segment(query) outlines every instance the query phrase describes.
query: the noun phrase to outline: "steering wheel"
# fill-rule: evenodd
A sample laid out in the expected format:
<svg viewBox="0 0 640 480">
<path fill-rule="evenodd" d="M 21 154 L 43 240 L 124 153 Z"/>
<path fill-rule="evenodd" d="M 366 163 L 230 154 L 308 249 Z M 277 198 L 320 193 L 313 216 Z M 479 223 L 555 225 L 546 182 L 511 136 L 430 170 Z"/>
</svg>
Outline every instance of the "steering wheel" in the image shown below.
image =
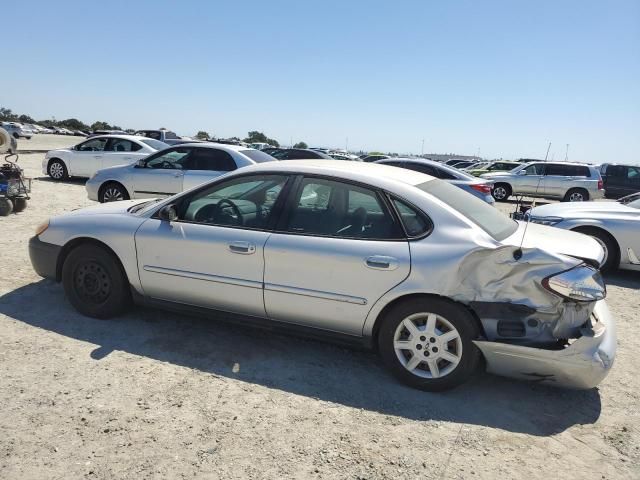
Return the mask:
<svg viewBox="0 0 640 480">
<path fill-rule="evenodd" d="M 163 160 L 160 164 L 160 168 L 165 169 L 173 169 L 175 168 L 172 163 L 166 160 Z"/>
<path fill-rule="evenodd" d="M 244 225 L 244 220 L 242 214 L 237 205 L 229 199 L 223 199 L 213 205 L 207 205 L 197 211 L 194 216 L 194 220 L 198 222 L 209 223 L 220 223 L 220 218 L 225 215 L 234 220 L 230 225 Z M 222 214 L 225 205 L 230 208 L 234 212 L 231 214 Z"/>
</svg>

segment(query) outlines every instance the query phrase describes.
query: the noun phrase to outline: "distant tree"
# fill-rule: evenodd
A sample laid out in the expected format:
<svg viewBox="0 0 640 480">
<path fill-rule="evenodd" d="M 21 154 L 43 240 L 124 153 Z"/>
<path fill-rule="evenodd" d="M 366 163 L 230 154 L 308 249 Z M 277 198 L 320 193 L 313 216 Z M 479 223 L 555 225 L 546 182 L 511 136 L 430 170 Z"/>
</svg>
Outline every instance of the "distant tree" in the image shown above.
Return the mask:
<svg viewBox="0 0 640 480">
<path fill-rule="evenodd" d="M 301 141 L 293 145 L 293 148 L 307 149 L 308 147 L 308 146 L 305 142 Z"/>
<path fill-rule="evenodd" d="M 22 114 L 18 117 L 17 121 L 21 123 L 25 123 L 32 124 L 37 122 L 31 117 L 28 115 Z"/>
<path fill-rule="evenodd" d="M 107 123 L 102 121 L 96 121 L 90 126 L 91 130 L 109 130 L 113 128 Z"/>
<path fill-rule="evenodd" d="M 370 152 L 367 154 L 372 155 L 384 155 L 384 153 L 383 152 L 373 151 L 374 152 Z"/>
<path fill-rule="evenodd" d="M 57 122 L 59 126 L 70 129 L 75 130 L 88 130 L 89 128 L 90 127 L 77 119 L 73 118 L 70 119 L 64 120 Z"/>
<path fill-rule="evenodd" d="M 125 132 L 127 132 L 129 134 L 133 134 L 137 131 L 134 129 L 128 128 L 130 129 L 126 129 Z"/>
<path fill-rule="evenodd" d="M 247 138 L 244 139 L 244 142 L 251 143 L 267 143 L 276 147 L 280 146 L 278 142 L 274 139 L 268 138 L 264 133 L 257 131 L 249 131 Z"/>
<path fill-rule="evenodd" d="M 12 112 L 12 110 L 7 108 L 1 107 L 0 108 L 0 120 L 5 121 L 17 121 L 18 116 Z"/>
<path fill-rule="evenodd" d="M 211 138 L 209 134 L 205 131 L 198 131 L 198 132 L 195 137 L 201 140 L 208 140 Z"/>
</svg>

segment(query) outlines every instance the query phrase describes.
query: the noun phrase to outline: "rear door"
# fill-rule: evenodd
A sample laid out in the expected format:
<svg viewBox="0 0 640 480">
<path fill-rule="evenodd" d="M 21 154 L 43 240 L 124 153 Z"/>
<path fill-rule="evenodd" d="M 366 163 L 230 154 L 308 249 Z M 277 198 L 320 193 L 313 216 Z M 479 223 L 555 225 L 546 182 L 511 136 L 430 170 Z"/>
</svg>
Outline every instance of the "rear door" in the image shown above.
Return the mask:
<svg viewBox="0 0 640 480">
<path fill-rule="evenodd" d="M 143 158 L 149 154 L 145 153 L 138 153 L 142 148 L 142 146 L 127 139 L 116 138 L 112 138 L 107 142 L 102 160 L 102 168 L 106 168 L 121 165 L 130 164 L 136 162 L 138 159 Z"/>
<path fill-rule="evenodd" d="M 365 319 L 373 304 L 386 292 L 404 280 L 410 272 L 409 245 L 394 214 L 390 210 L 381 194 L 369 188 L 320 177 L 303 177 L 288 200 L 288 209 L 276 230 L 266 242 L 264 254 L 265 262 L 264 291 L 265 308 L 269 317 L 275 320 L 360 336 Z"/>
<path fill-rule="evenodd" d="M 134 195 L 134 198 L 149 198 L 169 196 L 183 191 L 183 179 L 185 171 L 185 167 L 188 163 L 192 148 L 186 147 L 175 147 L 173 148 L 164 150 L 148 157 L 144 167 L 137 167 L 133 169 L 132 177 L 131 181 Z"/>
<path fill-rule="evenodd" d="M 185 171 L 183 183 L 183 191 L 218 177 L 224 174 L 237 169 L 236 163 L 232 156 L 227 152 L 221 149 L 200 147 L 198 148 L 193 148 L 189 159 L 187 168 Z"/>
</svg>

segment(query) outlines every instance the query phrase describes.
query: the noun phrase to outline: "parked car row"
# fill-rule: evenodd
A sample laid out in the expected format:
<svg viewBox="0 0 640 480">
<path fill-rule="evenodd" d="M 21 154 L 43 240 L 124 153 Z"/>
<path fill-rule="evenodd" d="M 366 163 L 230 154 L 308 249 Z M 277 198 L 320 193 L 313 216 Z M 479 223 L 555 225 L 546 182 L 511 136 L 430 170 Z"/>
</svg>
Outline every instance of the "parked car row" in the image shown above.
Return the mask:
<svg viewBox="0 0 640 480">
<path fill-rule="evenodd" d="M 481 366 L 496 374 L 568 387 L 593 388 L 608 374 L 614 362 L 616 347 L 615 321 L 605 303 L 606 290 L 597 267 L 606 259 L 600 243 L 579 233 L 511 219 L 481 199 L 441 179 L 420 172 L 413 159 L 405 159 L 400 166 L 326 159 L 277 161 L 262 151 L 196 143 L 168 147 L 130 166 L 101 169 L 89 183 L 99 197 L 98 177 L 114 172 L 138 177 L 137 182 L 150 182 L 148 189 L 172 193 L 159 178 L 185 182 L 188 170 L 211 164 L 228 173 L 162 200 L 136 199 L 81 209 L 51 219 L 40 225 L 29 243 L 30 258 L 37 274 L 63 283 L 66 298 L 83 315 L 107 319 L 123 313 L 132 302 L 207 315 L 217 311 L 242 324 L 310 333 L 375 347 L 387 367 L 398 379 L 416 388 L 435 391 L 456 387 L 471 377 Z M 88 140 L 69 152 L 67 174 L 75 171 L 73 155 L 106 156 L 124 153 L 113 146 L 126 141 L 143 149 L 148 138 L 107 136 Z"/>
</svg>

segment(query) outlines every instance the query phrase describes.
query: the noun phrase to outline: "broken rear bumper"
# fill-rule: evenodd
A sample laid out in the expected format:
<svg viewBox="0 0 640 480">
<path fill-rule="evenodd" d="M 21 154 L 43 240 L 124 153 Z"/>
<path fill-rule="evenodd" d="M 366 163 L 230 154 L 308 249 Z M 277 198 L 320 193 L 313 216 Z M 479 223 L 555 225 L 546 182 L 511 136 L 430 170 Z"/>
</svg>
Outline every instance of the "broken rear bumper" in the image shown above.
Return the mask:
<svg viewBox="0 0 640 480">
<path fill-rule="evenodd" d="M 582 336 L 562 350 L 549 350 L 502 343 L 483 341 L 474 341 L 485 357 L 488 372 L 509 377 L 544 383 L 566 388 L 587 389 L 597 386 L 606 376 L 613 365 L 616 351 L 616 337 L 615 322 L 604 300 L 597 302 L 592 315 L 592 325 L 581 330 Z"/>
</svg>

